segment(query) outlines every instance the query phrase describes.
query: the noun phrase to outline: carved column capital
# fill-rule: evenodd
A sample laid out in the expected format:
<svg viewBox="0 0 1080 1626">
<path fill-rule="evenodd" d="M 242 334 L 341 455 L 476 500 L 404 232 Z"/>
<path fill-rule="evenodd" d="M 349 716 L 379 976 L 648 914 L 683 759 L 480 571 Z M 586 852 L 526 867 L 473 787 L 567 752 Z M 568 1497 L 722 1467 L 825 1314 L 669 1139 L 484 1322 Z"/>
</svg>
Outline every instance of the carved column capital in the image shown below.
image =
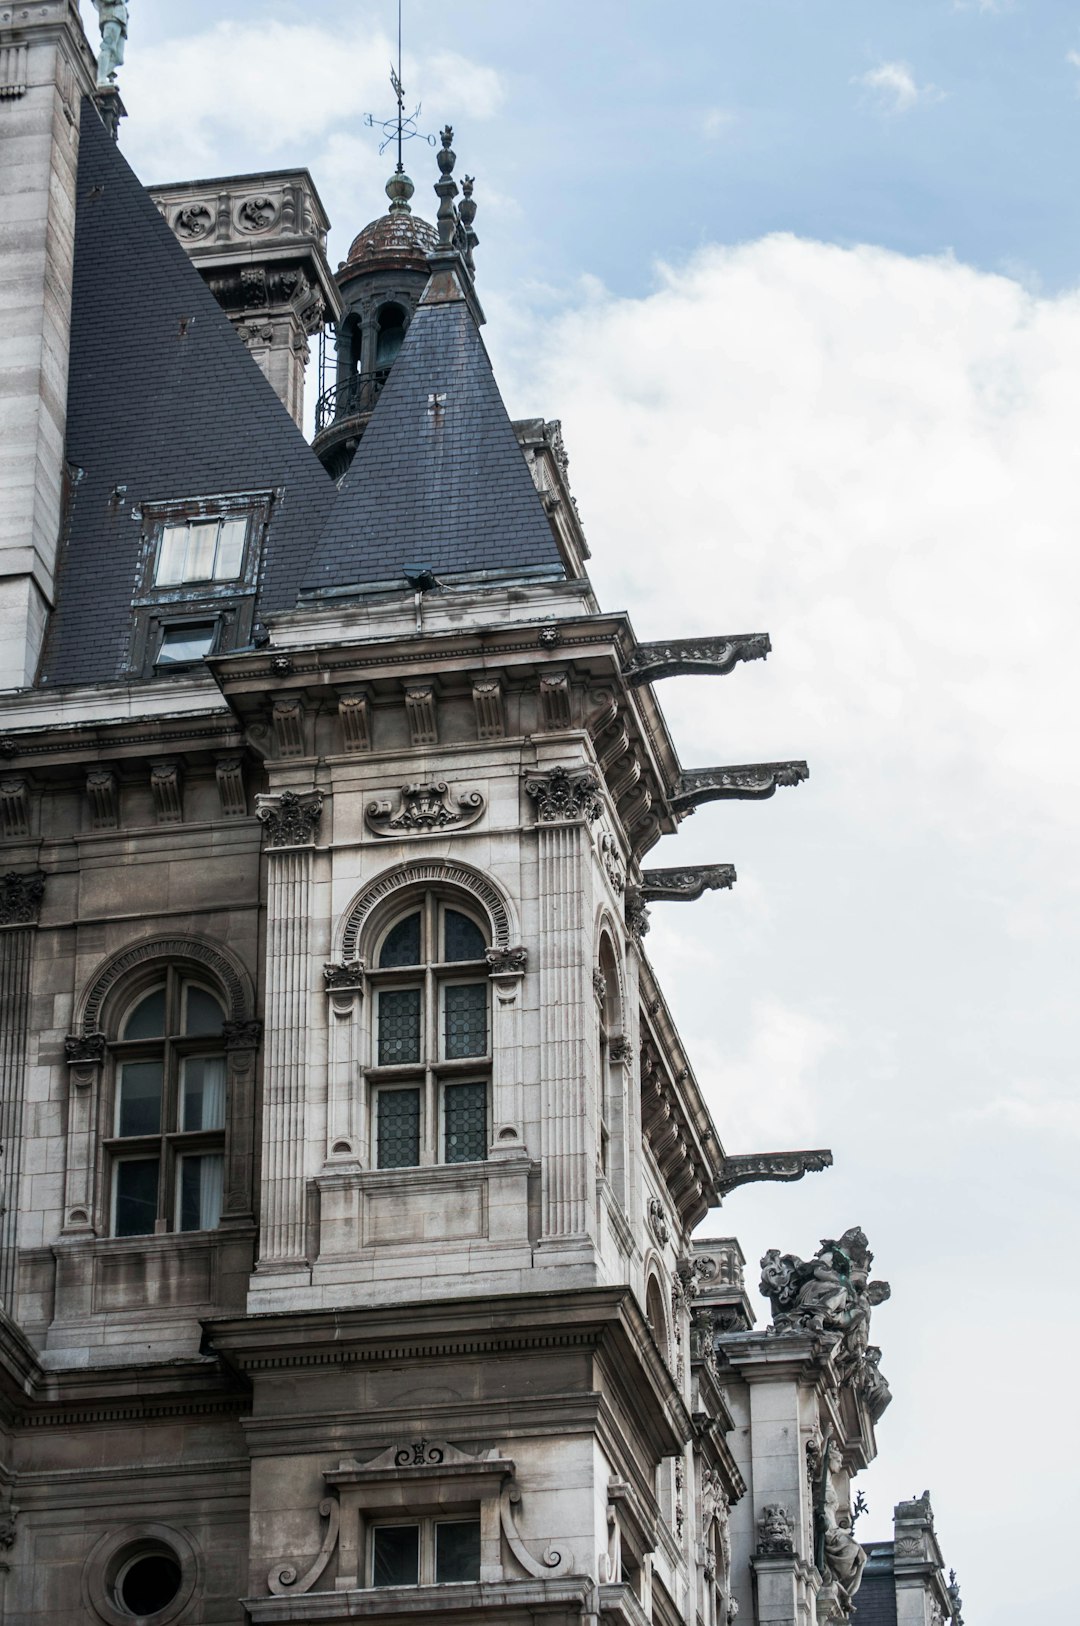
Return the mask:
<svg viewBox="0 0 1080 1626">
<path fill-rule="evenodd" d="M 301 792 L 285 791 L 278 794 L 260 794 L 256 796 L 256 816 L 265 827 L 267 838 L 266 845 L 270 850 L 313 845 L 317 826 L 323 810 L 323 794 L 318 790 Z"/>
<path fill-rule="evenodd" d="M 227 1021 L 223 1024 L 222 1033 L 226 1051 L 254 1050 L 258 1048 L 261 1040 L 263 1025 L 261 1021 L 256 1019 L 241 1019 Z"/>
<path fill-rule="evenodd" d="M 65 1058 L 70 1070 L 69 1075 L 72 1086 L 81 1090 L 90 1086 L 104 1062 L 106 1053 L 106 1041 L 104 1033 L 92 1032 L 84 1034 L 70 1035 L 65 1040 Z"/>
<path fill-rule="evenodd" d="M 21 873 L 13 871 L 0 875 L 0 927 L 36 925 L 44 892 L 46 874 L 39 870 Z"/>
<path fill-rule="evenodd" d="M 599 783 L 595 775 L 587 770 L 569 770 L 565 767 L 558 766 L 548 772 L 530 777 L 525 782 L 525 793 L 535 802 L 538 822 L 546 823 L 581 820 L 593 821 L 601 814 L 602 804 L 598 794 Z"/>
</svg>

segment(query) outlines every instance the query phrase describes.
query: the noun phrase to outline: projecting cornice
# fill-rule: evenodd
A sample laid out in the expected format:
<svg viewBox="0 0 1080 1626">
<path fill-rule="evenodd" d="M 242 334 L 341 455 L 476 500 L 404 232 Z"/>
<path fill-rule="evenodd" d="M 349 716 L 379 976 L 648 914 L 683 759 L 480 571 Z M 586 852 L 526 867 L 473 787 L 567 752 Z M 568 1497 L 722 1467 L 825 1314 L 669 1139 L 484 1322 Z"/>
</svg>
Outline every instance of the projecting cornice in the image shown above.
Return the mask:
<svg viewBox="0 0 1080 1626">
<path fill-rule="evenodd" d="M 746 634 L 693 639 L 682 639 L 639 644 L 624 665 L 624 675 L 631 687 L 675 675 L 727 675 L 740 662 L 766 658 L 772 649 L 769 634 Z"/>
<path fill-rule="evenodd" d="M 670 797 L 671 806 L 676 813 L 684 815 L 705 802 L 723 799 L 744 799 L 759 800 L 771 797 L 779 786 L 796 785 L 809 777 L 808 765 L 801 760 L 775 763 L 709 767 L 681 772 Z"/>
<path fill-rule="evenodd" d="M 640 891 L 642 902 L 651 903 L 658 901 L 697 901 L 708 890 L 731 889 L 737 878 L 734 866 L 730 864 L 647 869 L 643 871 Z"/>
<path fill-rule="evenodd" d="M 716 1182 L 717 1194 L 722 1197 L 742 1185 L 766 1181 L 787 1182 L 800 1180 L 807 1172 L 820 1172 L 833 1165 L 833 1153 L 828 1149 L 810 1150 L 729 1156 L 724 1157 L 721 1172 Z"/>
</svg>

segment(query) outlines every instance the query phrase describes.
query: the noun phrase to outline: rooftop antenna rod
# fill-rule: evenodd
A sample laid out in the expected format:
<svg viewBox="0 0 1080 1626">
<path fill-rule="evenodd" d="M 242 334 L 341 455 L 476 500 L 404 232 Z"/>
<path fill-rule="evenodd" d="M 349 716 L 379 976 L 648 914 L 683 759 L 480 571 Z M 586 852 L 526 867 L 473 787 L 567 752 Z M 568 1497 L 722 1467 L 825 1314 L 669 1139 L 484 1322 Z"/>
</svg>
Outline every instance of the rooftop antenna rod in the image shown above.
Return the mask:
<svg viewBox="0 0 1080 1626">
<path fill-rule="evenodd" d="M 391 83 L 396 95 L 397 107 L 397 158 L 396 173 L 404 173 L 402 152 L 404 115 L 403 88 L 401 76 L 402 56 L 402 0 L 398 0 L 397 13 L 398 28 L 397 45 L 397 65 L 396 70 L 391 66 Z"/>
</svg>

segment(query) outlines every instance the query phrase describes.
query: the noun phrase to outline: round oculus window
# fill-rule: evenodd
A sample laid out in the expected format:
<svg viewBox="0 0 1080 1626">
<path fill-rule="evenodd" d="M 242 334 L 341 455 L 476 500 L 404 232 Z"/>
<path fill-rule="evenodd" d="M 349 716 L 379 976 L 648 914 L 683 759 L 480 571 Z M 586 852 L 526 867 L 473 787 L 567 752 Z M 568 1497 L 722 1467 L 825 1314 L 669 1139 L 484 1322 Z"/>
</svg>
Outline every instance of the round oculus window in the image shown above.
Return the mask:
<svg viewBox="0 0 1080 1626">
<path fill-rule="evenodd" d="M 117 1604 L 124 1615 L 146 1619 L 161 1613 L 174 1601 L 181 1587 L 182 1572 L 179 1560 L 168 1548 L 156 1546 L 150 1549 L 143 1548 L 125 1560 L 119 1567 L 114 1585 Z"/>
</svg>

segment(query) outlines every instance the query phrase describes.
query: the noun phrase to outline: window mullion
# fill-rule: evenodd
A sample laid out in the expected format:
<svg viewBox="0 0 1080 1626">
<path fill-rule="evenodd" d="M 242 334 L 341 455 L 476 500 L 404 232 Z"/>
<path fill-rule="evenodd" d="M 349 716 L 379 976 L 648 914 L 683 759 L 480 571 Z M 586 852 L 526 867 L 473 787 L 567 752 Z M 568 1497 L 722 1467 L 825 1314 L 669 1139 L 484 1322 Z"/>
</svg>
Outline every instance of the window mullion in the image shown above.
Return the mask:
<svg viewBox="0 0 1080 1626">
<path fill-rule="evenodd" d="M 438 1146 L 439 1122 L 436 1065 L 439 1053 L 439 984 L 433 968 L 429 963 L 425 972 L 425 1023 L 424 1046 L 425 1072 L 424 1077 L 423 1148 L 422 1162 L 429 1164 L 439 1163 Z"/>
</svg>

